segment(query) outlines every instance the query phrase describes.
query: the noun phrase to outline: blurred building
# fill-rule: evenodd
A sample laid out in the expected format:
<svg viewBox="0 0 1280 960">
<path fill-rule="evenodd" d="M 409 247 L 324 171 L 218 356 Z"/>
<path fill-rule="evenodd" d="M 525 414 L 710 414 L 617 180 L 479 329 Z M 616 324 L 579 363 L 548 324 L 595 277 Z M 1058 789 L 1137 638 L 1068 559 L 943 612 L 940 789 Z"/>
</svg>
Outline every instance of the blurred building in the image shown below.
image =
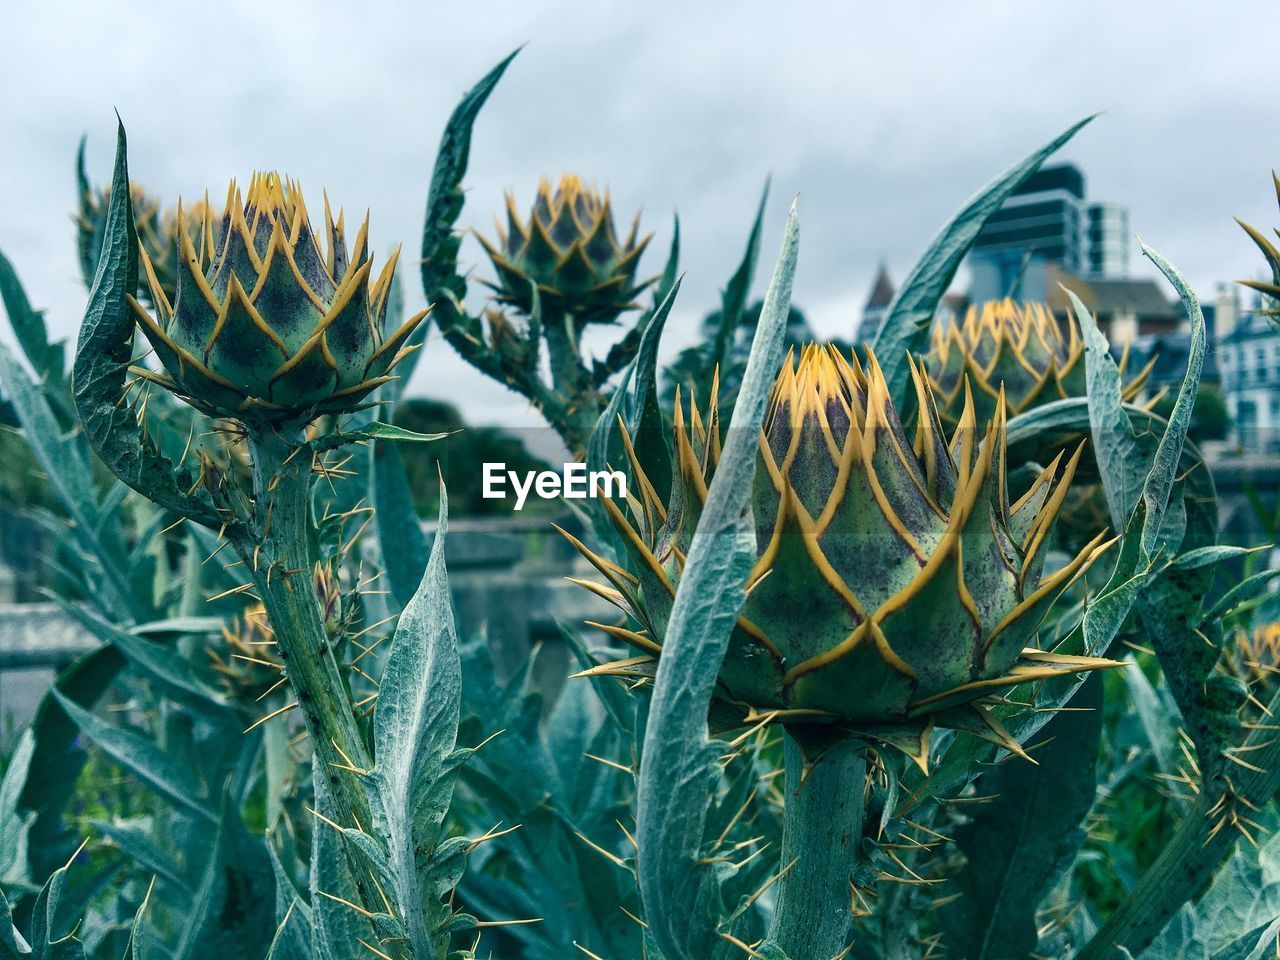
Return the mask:
<svg viewBox="0 0 1280 960">
<path fill-rule="evenodd" d="M 1093 279 L 1124 279 L 1128 276 L 1130 235 L 1128 211 L 1124 205 L 1110 201 L 1092 202 L 1087 199 L 1084 174 L 1075 164 L 1063 164 L 1039 169 L 1006 200 L 978 234 L 969 257 L 971 280 L 969 295 L 973 302 L 1002 298 L 1016 290 L 1020 299 L 1044 301 L 1052 290 L 1050 269 Z"/>
<path fill-rule="evenodd" d="M 881 261 L 864 306 L 861 317 L 854 336 L 854 344 L 872 343 L 895 294 L 895 288 L 888 272 L 887 265 Z"/>
<path fill-rule="evenodd" d="M 1241 449 L 1250 452 L 1280 452 L 1280 333 L 1272 319 L 1260 315 L 1261 302 L 1255 302 L 1250 309 L 1241 309 L 1238 288 L 1234 284 L 1221 286 L 1213 307 L 1214 343 L 1224 399 L 1233 423 L 1233 438 Z"/>
<path fill-rule="evenodd" d="M 1129 271 L 1129 254 L 1132 237 L 1130 229 L 1128 207 L 1115 201 L 1100 201 L 1087 204 L 1085 211 L 1085 261 L 1082 265 L 1086 276 L 1096 278 L 1126 278 Z"/>
<path fill-rule="evenodd" d="M 1170 299 L 1160 281 L 1150 278 L 1088 277 L 1074 274 L 1050 264 L 1045 271 L 1048 289 L 1044 299 L 1058 316 L 1065 316 L 1071 307 L 1064 286 L 1078 296 L 1112 344 L 1119 348 L 1143 338 L 1189 334 L 1190 326 L 1180 301 Z"/>
</svg>

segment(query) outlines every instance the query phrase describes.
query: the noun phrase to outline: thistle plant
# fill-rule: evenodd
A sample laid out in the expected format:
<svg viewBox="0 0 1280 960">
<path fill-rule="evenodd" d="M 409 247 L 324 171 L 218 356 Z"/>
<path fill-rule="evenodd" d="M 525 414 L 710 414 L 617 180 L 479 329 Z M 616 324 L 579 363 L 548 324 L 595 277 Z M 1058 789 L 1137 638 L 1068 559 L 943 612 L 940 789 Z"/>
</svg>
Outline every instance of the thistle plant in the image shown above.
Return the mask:
<svg viewBox="0 0 1280 960">
<path fill-rule="evenodd" d="M 459 656 L 444 565 L 445 505 L 429 549 L 392 441 L 430 439 L 377 421 L 421 356 L 422 315 L 403 322 L 391 266 L 375 275 L 363 226 L 350 244 L 340 213 L 313 231 L 297 184 L 260 175 L 218 211 L 203 202 L 164 213 L 129 184 L 122 130 L 111 187 L 82 194 L 95 277 L 72 372 L 1 256 L 0 292 L 25 364 L 0 342 L 0 383 L 64 516 L 41 516 L 68 558 L 66 612 L 105 644 L 61 674 L 0 780 L 0 958 L 258 960 L 464 960 L 476 956 L 806 960 L 949 957 L 1260 957 L 1275 941 L 1273 845 L 1253 857 L 1280 782 L 1270 610 L 1257 612 L 1277 572 L 1220 543 L 1212 477 L 1186 438 L 1207 344 L 1199 304 L 1175 269 L 1143 248 L 1182 297 L 1192 330 L 1187 373 L 1165 419 L 1142 405 L 1083 304 L 1063 333 L 1037 308 L 995 304 L 934 342 L 929 331 L 941 297 L 981 226 L 1079 124 L 1004 172 L 966 205 L 922 256 L 862 362 L 827 346 L 785 351 L 799 229 L 794 213 L 740 373 L 737 350 L 761 218 L 683 399 L 669 411 L 656 384 L 661 332 L 675 292 L 674 256 L 638 321 L 603 362 L 585 362 L 575 334 L 622 317 L 640 292 L 640 234 L 617 235 L 605 198 L 567 179 L 491 243 L 497 311 L 468 317 L 455 226 L 473 122 L 508 60 L 466 96 L 444 131 L 423 236 L 422 279 L 445 337 L 482 371 L 548 401 L 548 415 L 594 462 L 631 468 L 631 497 L 603 504 L 581 547 L 607 582 L 589 587 L 619 608 L 604 661 L 568 635 L 574 657 L 596 680 L 558 696 L 540 688 L 537 651 L 513 677 L 497 678 L 483 636 Z M 1155 771 L 1174 829 L 1078 870 L 1083 833 L 1117 814 L 1115 785 L 1151 791 Z M 1097 472 L 1116 543 L 1094 531 L 1066 557 L 1048 547 L 1088 461 Z M 1145 670 L 1103 672 L 1120 637 L 1133 641 Z M 1244 559 L 1246 573 L 1221 589 L 1214 568 Z M 1103 899 L 1082 895 L 1082 874 L 1113 883 Z M 93 475 L 95 458 L 121 482 Z"/>
<path fill-rule="evenodd" d="M 174 303 L 170 303 L 134 230 L 122 130 L 104 246 L 76 361 L 77 408 L 98 454 L 120 479 L 157 504 L 210 529 L 237 553 L 249 581 L 227 592 L 259 598 L 267 616 L 276 655 L 293 700 L 252 724 L 250 730 L 296 708 L 314 751 L 320 823 L 341 838 L 337 848 L 359 865 L 353 889 L 338 898 L 376 923 L 377 937 L 395 960 L 443 956 L 454 931 L 468 928 L 442 901 L 471 841 L 443 843 L 439 832 L 462 751 L 456 751 L 458 662 L 442 556 L 443 521 L 420 587 L 402 613 L 376 694 L 354 702 L 354 677 L 371 678 L 342 660 L 345 601 L 333 599 L 336 571 L 348 557 L 355 537 L 343 533 L 352 512 L 316 515 L 313 477 L 330 474 L 323 455 L 334 448 L 377 438 L 431 439 L 366 419 L 348 433 L 333 426 L 339 417 L 360 412 L 371 393 L 391 379 L 390 369 L 412 349 L 404 343 L 426 312 L 384 331 L 395 259 L 372 281 L 366 222 L 348 247 L 341 217 L 326 212 L 324 251 L 313 233 L 298 185 L 272 174 L 255 176 L 244 199 L 232 184 L 220 225 L 205 211 L 195 227 L 178 214 L 177 255 L 181 265 Z M 225 470 L 201 454 L 195 478 L 163 457 L 146 431 L 145 403 L 121 407 L 130 390 L 140 385 L 164 388 L 212 418 L 247 449 L 251 475 Z M 160 370 L 130 357 L 135 322 L 154 348 Z M 140 257 L 156 306 L 154 315 L 134 297 Z M 307 431 L 322 416 L 328 432 Z M 425 883 L 438 892 L 423 898 Z"/>
<path fill-rule="evenodd" d="M 944 425 L 955 425 L 968 401 L 973 403 L 979 423 L 995 415 L 997 402 L 1002 396 L 1009 418 L 1051 401 L 1085 396 L 1086 390 L 1084 347 L 1077 318 L 1069 314 L 1062 326 L 1047 304 L 1020 303 L 1007 299 L 970 306 L 961 322 L 937 325 L 933 329 L 931 349 L 922 364 L 938 400 L 939 415 Z M 1121 398 L 1131 402 L 1142 392 L 1151 368 L 1150 364 L 1125 381 Z M 1128 359 L 1128 346 L 1119 362 L 1120 375 L 1125 376 Z"/>
<path fill-rule="evenodd" d="M 527 318 L 540 308 L 545 319 L 564 324 L 571 321 L 578 331 L 592 323 L 614 323 L 623 312 L 637 308 L 636 297 L 657 279 L 636 281 L 637 265 L 652 236 L 639 237 L 639 214 L 635 218 L 625 238 L 619 239 L 608 192 L 601 193 L 574 174 L 563 174 L 553 189 L 550 180 L 542 179 L 527 220 L 520 217 L 514 192 L 507 195 L 507 227 L 496 226 L 496 241 L 479 238 L 496 271 L 497 281 L 490 284 L 500 303 L 513 307 Z"/>
<path fill-rule="evenodd" d="M 763 432 L 752 502 L 757 558 L 745 585 L 747 595 L 718 678 L 717 696 L 747 724 L 762 720 L 825 724 L 853 735 L 901 747 L 926 768 L 934 724 L 960 726 L 1019 749 L 985 705 L 1003 687 L 1111 665 L 1111 661 L 1048 656 L 1034 648 L 1035 632 L 1054 600 L 1106 550 L 1101 533 L 1069 562 L 1049 574 L 1042 573 L 1050 530 L 1067 492 L 1081 451 L 1051 463 L 1016 503 L 1008 503 L 1002 415 L 979 429 L 970 400 L 950 437 L 944 434 L 930 393 L 915 373 L 919 428 L 910 444 L 873 353 L 865 369 L 833 348 L 813 345 L 785 360 L 774 383 Z M 661 652 L 684 562 L 692 546 L 722 446 L 715 400 L 705 417 L 691 404 L 687 422 L 678 410 L 672 440 L 680 483 L 665 505 L 639 463 L 632 460 L 632 488 L 639 491 L 627 512 L 608 499 L 604 502 L 628 551 L 625 570 L 578 544 L 610 583 L 594 588 L 625 610 L 635 627 L 608 630 L 637 648 L 640 657 L 600 666 L 593 673 L 649 677 Z"/>
<path fill-rule="evenodd" d="M 640 237 L 638 214 L 625 236 L 618 233 L 609 194 L 588 186 L 578 175 L 564 174 L 554 186 L 544 178 L 527 218 L 520 215 L 514 194 L 507 194 L 507 226 L 497 226 L 494 239 L 479 238 L 495 269 L 495 280 L 487 281 L 498 306 L 487 311 L 483 320 L 467 315 L 462 302 L 467 283 L 461 275 L 445 276 L 437 267 L 423 267 L 427 298 L 436 303 L 435 321 L 450 344 L 475 368 L 527 397 L 574 453 L 584 452 L 608 398 L 608 381 L 635 359 L 643 331 L 674 281 L 675 246 L 651 309 L 640 313 L 631 328 L 600 359 L 586 357 L 582 338 L 589 327 L 617 324 L 623 314 L 641 308 L 636 298 L 658 280 L 637 278 L 640 260 L 651 237 Z M 428 244 L 441 242 L 424 235 L 424 260 Z M 544 350 L 549 381 L 544 375 Z"/>
</svg>

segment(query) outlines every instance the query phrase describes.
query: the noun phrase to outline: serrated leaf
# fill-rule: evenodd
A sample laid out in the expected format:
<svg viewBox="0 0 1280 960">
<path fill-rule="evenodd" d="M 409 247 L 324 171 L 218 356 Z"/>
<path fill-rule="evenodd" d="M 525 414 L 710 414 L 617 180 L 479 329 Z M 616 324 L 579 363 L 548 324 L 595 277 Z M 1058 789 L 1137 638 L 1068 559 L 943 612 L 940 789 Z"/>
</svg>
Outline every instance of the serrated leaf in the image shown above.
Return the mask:
<svg viewBox="0 0 1280 960">
<path fill-rule="evenodd" d="M 447 122 L 437 153 L 429 191 L 422 240 L 420 266 L 423 289 L 428 302 L 434 305 L 436 321 L 445 329 L 458 314 L 457 308 L 466 296 L 466 280 L 458 274 L 457 261 L 461 238 L 454 228 L 465 202 L 461 183 L 467 169 L 473 126 L 483 106 L 519 49 L 503 59 L 462 98 Z M 398 390 L 409 381 L 422 352 L 416 351 L 404 358 L 399 367 Z M 430 324 L 424 323 L 409 338 L 408 345 L 422 343 Z"/>
<path fill-rule="evenodd" d="M 745 594 L 745 583 L 755 556 L 755 539 L 750 517 L 750 493 L 756 468 L 758 428 L 763 421 L 771 385 L 782 360 L 782 347 L 797 253 L 798 225 L 793 206 L 722 454 L 678 588 L 658 668 L 640 772 L 638 807 L 639 881 L 651 933 L 666 960 L 705 960 L 721 947 L 716 921 L 724 914 L 723 896 L 715 872 L 699 862 L 707 817 L 707 799 L 714 780 L 718 750 L 708 739 L 706 719 L 721 661 Z"/>
<path fill-rule="evenodd" d="M 73 369 L 74 403 L 89 443 L 102 461 L 121 481 L 156 503 L 216 530 L 222 523 L 206 492 L 188 493 L 196 486 L 194 476 L 184 468 L 176 469 L 171 461 L 160 453 L 128 404 L 121 402 L 134 350 L 135 318 L 125 298 L 136 291 L 138 276 L 138 238 L 134 221 L 129 184 L 126 134 L 121 123 L 118 128 L 117 151 L 103 247 L 80 331 Z"/>
</svg>

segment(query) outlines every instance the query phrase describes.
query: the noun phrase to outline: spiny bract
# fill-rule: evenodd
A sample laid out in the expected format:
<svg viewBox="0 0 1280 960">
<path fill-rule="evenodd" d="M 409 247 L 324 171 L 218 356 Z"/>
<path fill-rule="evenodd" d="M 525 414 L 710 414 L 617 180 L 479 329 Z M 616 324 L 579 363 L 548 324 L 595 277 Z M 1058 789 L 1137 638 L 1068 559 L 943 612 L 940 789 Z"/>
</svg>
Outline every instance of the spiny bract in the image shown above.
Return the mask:
<svg viewBox="0 0 1280 960">
<path fill-rule="evenodd" d="M 229 698 L 238 705 L 259 712 L 256 705 L 281 688 L 285 682 L 286 664 L 278 654 L 274 631 L 262 603 L 255 602 L 246 606 L 241 615 L 222 627 L 221 633 L 225 646 L 210 646 L 207 650 L 212 666 Z M 326 634 L 330 641 L 338 641 L 346 627 L 342 590 L 338 578 L 329 570 L 317 564 L 312 580 L 321 608 Z"/>
<path fill-rule="evenodd" d="M 1239 631 L 1236 638 L 1235 649 L 1228 652 L 1228 664 L 1231 669 L 1243 682 L 1271 691 L 1280 685 L 1280 622 L 1269 622 L 1256 625 L 1251 631 Z"/>
<path fill-rule="evenodd" d="M 1263 294 L 1266 299 L 1261 315 L 1271 318 L 1273 322 L 1280 323 L 1280 250 L 1261 232 L 1237 218 L 1237 221 L 1259 248 L 1267 261 L 1272 274 L 1272 281 L 1240 281 L 1245 285 Z M 1280 201 L 1280 176 L 1273 171 L 1273 181 L 1278 201 Z"/>
<path fill-rule="evenodd" d="M 165 369 L 165 375 L 137 366 L 135 372 L 170 389 L 208 414 L 245 420 L 272 421 L 351 410 L 382 382 L 405 352 L 406 339 L 426 314 L 422 311 L 386 337 L 384 324 L 397 255 L 393 255 L 373 282 L 367 241 L 368 219 L 360 227 L 351 252 L 347 248 L 341 214 L 335 225 L 326 201 L 326 250 L 324 254 L 310 224 L 298 184 L 271 173 L 253 175 L 246 203 L 233 180 L 222 219 L 216 228 L 207 203 L 201 205 L 201 220 L 192 223 L 179 203 L 175 229 L 178 258 L 176 298 L 171 304 L 144 244 L 140 256 L 158 318 L 130 297 L 142 329 Z"/>
<path fill-rule="evenodd" d="M 1084 348 L 1075 316 L 1066 318 L 1066 335 L 1048 306 L 1038 303 L 1020 303 L 1006 299 L 969 307 L 963 322 L 934 326 L 931 350 L 923 364 L 936 394 L 943 424 L 954 424 L 962 412 L 966 379 L 974 394 L 975 410 L 979 423 L 993 418 L 1002 388 L 1010 417 L 1054 400 L 1086 395 Z M 1150 368 L 1141 371 L 1123 387 L 1123 399 L 1131 401 L 1141 392 Z M 1119 362 L 1122 375 L 1127 364 L 1127 353 Z"/>
<path fill-rule="evenodd" d="M 982 704 L 1010 685 L 1109 665 L 1108 661 L 1046 653 L 1029 646 L 1050 604 L 1107 548 L 1101 535 L 1054 573 L 1042 575 L 1049 532 L 1080 457 L 1059 455 L 1012 507 L 1007 501 L 1002 414 L 980 433 L 970 399 L 948 444 L 933 399 L 913 364 L 920 415 L 914 445 L 907 439 L 874 355 L 865 368 L 830 347 L 809 346 L 796 364 L 789 356 L 773 386 L 772 406 L 760 438 L 753 506 L 758 559 L 747 583 L 748 594 L 719 677 L 719 697 L 745 720 L 824 721 L 896 745 L 924 765 L 934 723 L 966 729 L 1015 749 L 1019 748 Z M 651 676 L 721 445 L 714 397 L 706 420 L 691 403 L 687 422 L 678 402 L 673 435 L 679 476 L 669 503 L 660 502 L 624 437 L 634 475 L 627 513 L 612 501 L 605 504 L 628 550 L 628 570 L 579 547 L 611 583 L 593 588 L 629 614 L 634 626 L 602 628 L 640 649 L 644 656 L 595 668 L 590 674 Z"/>
<path fill-rule="evenodd" d="M 638 262 L 651 237 L 638 238 L 639 214 L 635 219 L 625 240 L 619 243 L 609 197 L 586 185 L 577 175 L 563 174 L 553 193 L 550 181 L 543 178 L 527 222 L 520 217 L 513 193 L 507 193 L 507 230 L 497 227 L 497 243 L 479 237 L 495 268 L 498 282 L 489 284 L 496 292 L 500 301 L 531 315 L 533 308 L 532 284 L 537 286 L 543 310 L 571 315 L 581 323 L 614 321 L 621 312 L 635 307 L 634 297 L 653 281 L 635 281 Z"/>
</svg>

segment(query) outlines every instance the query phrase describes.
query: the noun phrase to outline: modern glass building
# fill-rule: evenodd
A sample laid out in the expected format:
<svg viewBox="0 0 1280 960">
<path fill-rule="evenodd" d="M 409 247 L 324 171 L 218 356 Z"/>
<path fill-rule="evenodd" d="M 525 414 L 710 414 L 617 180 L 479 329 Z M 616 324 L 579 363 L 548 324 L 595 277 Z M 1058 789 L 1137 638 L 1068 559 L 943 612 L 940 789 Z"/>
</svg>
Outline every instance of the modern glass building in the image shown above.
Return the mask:
<svg viewBox="0 0 1280 960">
<path fill-rule="evenodd" d="M 1006 296 L 1016 289 L 1021 299 L 1044 300 L 1048 296 L 1046 268 L 1051 265 L 1068 274 L 1099 279 L 1116 279 L 1128 276 L 1128 250 L 1131 239 L 1127 207 L 1115 202 L 1087 202 L 1084 173 L 1075 164 L 1063 164 L 1040 169 L 1009 197 L 978 234 L 970 258 L 971 280 L 970 297 L 974 302 Z"/>
<path fill-rule="evenodd" d="M 1083 266 L 1085 275 L 1091 277 L 1127 277 L 1129 265 L 1129 252 L 1132 236 L 1130 229 L 1128 208 L 1123 204 L 1113 201 L 1090 202 L 1086 208 L 1085 262 Z"/>
</svg>

